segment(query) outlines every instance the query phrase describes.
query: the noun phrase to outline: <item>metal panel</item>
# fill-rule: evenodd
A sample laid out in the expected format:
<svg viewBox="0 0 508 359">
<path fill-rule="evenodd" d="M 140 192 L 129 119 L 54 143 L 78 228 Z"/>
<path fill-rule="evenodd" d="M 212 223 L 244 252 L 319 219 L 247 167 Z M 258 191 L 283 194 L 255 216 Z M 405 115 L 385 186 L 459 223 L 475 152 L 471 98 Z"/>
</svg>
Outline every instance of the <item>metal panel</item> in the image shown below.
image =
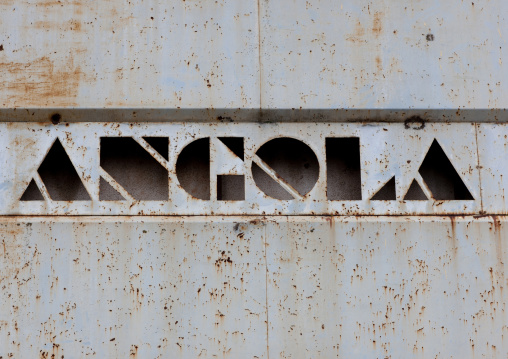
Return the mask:
<svg viewBox="0 0 508 359">
<path fill-rule="evenodd" d="M 482 183 L 482 194 L 484 210 L 489 213 L 504 214 L 508 214 L 508 199 L 504 192 L 508 183 L 508 169 L 507 165 L 508 161 L 508 128 L 494 124 L 478 124 L 478 152 L 481 166 L 480 172 Z"/>
<path fill-rule="evenodd" d="M 288 1 L 145 1 L 113 2 L 33 0 L 1 2 L 0 75 L 0 297 L 0 358 L 198 358 L 301 358 L 316 357 L 373 358 L 508 358 L 508 315 L 506 311 L 507 219 L 496 214 L 507 214 L 506 126 L 486 122 L 508 122 L 504 59 L 508 2 L 501 0 L 467 2 L 346 0 Z M 300 140 L 267 147 L 271 140 L 284 137 Z M 210 138 L 195 149 L 188 148 L 199 138 Z M 222 137 L 237 137 L 229 145 Z"/>
<path fill-rule="evenodd" d="M 266 280 L 263 226 L 250 224 L 248 219 L 239 223 L 228 220 L 216 220 L 185 218 L 160 220 L 152 218 L 137 220 L 106 218 L 82 218 L 70 217 L 51 219 L 25 217 L 11 220 L 4 218 L 0 221 L 0 271 L 2 275 L 0 282 L 0 357 L 31 358 L 82 358 L 133 358 L 266 357 Z"/>
<path fill-rule="evenodd" d="M 51 125 L 18 123 L 0 123 L 0 141 L 2 148 L 0 180 L 0 214 L 110 215 L 169 214 L 183 215 L 198 214 L 414 214 L 481 214 L 481 204 L 475 124 L 418 124 L 413 127 L 401 124 L 247 124 L 187 124 L 153 123 L 149 124 L 83 123 Z M 253 178 L 253 163 L 264 166 L 257 152 L 266 141 L 284 137 L 296 139 L 314 153 L 318 162 L 314 165 L 318 178 L 303 178 L 307 168 L 302 167 L 294 176 L 300 177 L 310 192 L 293 194 L 294 200 L 280 200 L 269 196 Z M 147 201 L 136 199 L 101 167 L 100 150 L 101 138 L 133 137 L 132 143 L 168 173 L 168 178 L 162 186 L 169 186 L 169 197 Z M 355 179 L 361 187 L 361 197 L 357 200 L 331 200 L 327 192 L 332 184 L 348 176 L 327 179 L 327 174 L 334 166 L 326 160 L 326 138 L 346 138 L 359 137 L 361 178 Z M 58 201 L 51 197 L 40 177 L 40 165 L 57 138 L 61 143 L 82 180 L 91 200 Z M 442 200 L 431 192 L 432 183 L 424 180 L 419 170 L 433 142 L 437 142 L 471 195 L 470 200 Z M 182 150 L 198 138 L 210 138 L 210 175 L 205 174 L 203 185 L 210 183 L 210 200 L 200 200 L 184 189 L 175 167 Z M 217 175 L 234 173 L 245 175 L 245 200 L 233 201 L 217 200 Z M 169 158 L 165 160 L 144 140 L 146 136 L 169 137 Z M 101 177 L 124 196 L 125 201 L 100 201 L 99 186 Z M 225 136 L 243 138 L 245 159 L 238 158 L 217 138 Z M 47 200 L 43 201 L 19 201 L 22 195 L 33 178 Z M 391 200 L 371 200 L 380 189 L 395 176 L 396 197 Z M 405 200 L 405 195 L 413 181 L 418 182 L 428 200 Z M 280 185 L 291 192 L 284 184 L 288 180 L 272 172 L 269 187 Z M 310 166 L 303 158 L 299 164 L 280 162 L 290 172 L 297 166 Z M 141 178 L 134 178 L 136 188 L 141 187 L 150 192 Z M 348 158 L 350 149 L 338 151 Z M 65 181 L 57 185 L 64 188 L 68 185 Z M 123 169 L 126 177 L 132 168 Z M 234 163 L 237 169 L 226 168 Z M 262 171 L 271 173 L 266 165 Z M 197 175 L 189 180 L 197 180 Z M 129 151 L 127 146 L 121 150 Z"/>
<path fill-rule="evenodd" d="M 0 24 L 2 50 L 0 54 L 0 75 L 5 83 L 0 89 L 0 106 L 5 108 L 24 107 L 141 108 L 145 107 L 192 108 L 249 108 L 259 106 L 259 69 L 257 1 L 164 1 L 160 0 L 121 2 L 100 2 L 75 0 L 66 2 L 48 0 L 22 1 L 1 1 L 0 10 L 5 15 Z"/>
<path fill-rule="evenodd" d="M 277 358 L 456 358 L 505 358 L 508 353 L 508 315 L 506 311 L 506 296 L 503 289 L 508 283 L 506 276 L 508 254 L 505 219 L 441 218 L 398 218 L 390 217 L 309 219 L 289 216 L 287 223 L 270 224 L 272 236 L 268 238 L 267 262 L 269 275 L 268 284 L 270 358 Z"/>
<path fill-rule="evenodd" d="M 504 64 L 505 40 L 508 35 L 508 29 L 505 25 L 508 3 L 501 0 L 473 2 L 439 1 L 387 1 L 353 0 L 337 2 L 332 0 L 310 1 L 260 1 L 261 38 L 262 108 L 282 108 L 413 109 L 486 109 L 507 107 L 506 96 L 508 85 L 504 80 L 508 74 Z"/>
<path fill-rule="evenodd" d="M 58 2 L 49 0 L 24 1 L 3 0 L 0 9 L 5 16 L 0 24 L 0 72 L 4 85 L 0 89 L 0 108 L 133 108 L 212 109 L 228 108 L 327 109 L 506 109 L 507 93 L 504 40 L 508 35 L 505 24 L 508 5 L 504 0 L 494 0 L 475 2 L 346 0 L 339 3 L 328 0 L 312 1 L 169 1 L 153 0 L 124 3 L 83 1 Z"/>
<path fill-rule="evenodd" d="M 187 358 L 206 357 L 233 358 L 245 357 L 272 358 L 344 357 L 433 358 L 465 357 L 470 358 L 506 358 L 508 334 L 505 289 L 508 251 L 505 218 L 441 217 L 408 218 L 404 217 L 213 217 L 69 217 L 54 218 L 40 217 L 3 217 L 0 222 L 0 301 L 0 356 L 22 358 L 44 357 L 71 358 L 94 357 Z"/>
</svg>

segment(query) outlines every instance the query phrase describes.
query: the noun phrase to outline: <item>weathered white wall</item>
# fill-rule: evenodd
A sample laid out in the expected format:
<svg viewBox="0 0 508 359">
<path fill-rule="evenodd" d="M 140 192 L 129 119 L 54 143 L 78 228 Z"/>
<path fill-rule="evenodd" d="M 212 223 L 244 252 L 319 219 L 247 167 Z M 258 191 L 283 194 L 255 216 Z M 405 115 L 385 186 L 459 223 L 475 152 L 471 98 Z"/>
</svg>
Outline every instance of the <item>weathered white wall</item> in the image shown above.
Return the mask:
<svg viewBox="0 0 508 359">
<path fill-rule="evenodd" d="M 466 121 L 444 132 L 429 124 L 425 135 L 460 145 L 446 148 L 474 193 L 475 201 L 468 218 L 452 203 L 451 216 L 371 217 L 202 216 L 188 217 L 65 216 L 71 210 L 83 215 L 76 203 L 27 204 L 30 213 L 57 213 L 61 216 L 1 216 L 0 225 L 0 358 L 168 358 L 409 358 L 508 358 L 507 270 L 508 246 L 505 215 L 508 211 L 506 163 L 506 126 L 483 122 L 508 121 L 506 50 L 508 2 L 502 0 L 454 1 L 397 0 L 293 1 L 230 0 L 112 1 L 3 0 L 0 4 L 0 121 L 41 121 L 31 136 L 7 122 L 3 131 L 0 169 L 2 201 L 11 213 L 18 213 L 18 199 L 52 140 L 60 135 L 93 198 L 89 213 L 99 209 L 97 177 L 83 153 L 99 150 L 85 141 L 73 148 L 73 131 L 93 125 L 67 123 L 77 121 L 313 121 L 327 127 L 327 121 L 403 121 L 415 115 L 426 121 Z M 394 168 L 392 150 L 402 157 L 428 145 L 386 148 L 381 142 L 378 148 L 387 153 L 364 164 L 376 169 L 364 184 L 364 206 Z M 307 208 L 271 202 L 265 208 L 295 214 Z M 437 202 L 430 200 L 419 213 L 432 214 Z M 282 133 L 262 123 L 260 132 Z M 398 167 L 418 169 L 404 160 Z M 243 207 L 225 206 L 237 215 Z M 48 125 L 54 114 L 61 124 Z M 210 131 L 197 125 L 194 133 Z M 367 125 L 359 134 L 374 130 Z"/>
<path fill-rule="evenodd" d="M 0 74 L 3 84 L 0 89 L 0 107 L 163 108 L 225 108 L 390 109 L 482 109 L 507 108 L 508 73 L 505 63 L 508 3 L 502 0 L 460 1 L 409 1 L 329 0 L 243 1 L 221 0 L 99 2 L 82 0 L 60 2 L 51 0 L 23 1 L 8 0 L 1 3 L 2 21 L 0 25 Z M 431 33 L 433 41 L 426 40 Z"/>
<path fill-rule="evenodd" d="M 0 219 L 0 356 L 19 358 L 82 358 L 86 357 L 101 358 L 336 358 L 505 358 L 508 351 L 508 315 L 506 311 L 506 277 L 508 250 L 504 218 L 442 217 L 236 217 L 115 217 L 6 218 Z"/>
</svg>

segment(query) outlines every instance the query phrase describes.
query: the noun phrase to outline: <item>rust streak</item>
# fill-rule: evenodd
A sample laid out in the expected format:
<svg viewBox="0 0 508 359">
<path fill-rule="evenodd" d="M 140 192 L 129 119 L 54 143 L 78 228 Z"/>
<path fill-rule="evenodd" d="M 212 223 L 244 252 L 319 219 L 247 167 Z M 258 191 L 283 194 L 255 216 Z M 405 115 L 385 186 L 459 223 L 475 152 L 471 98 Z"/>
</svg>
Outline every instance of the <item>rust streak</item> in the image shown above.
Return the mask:
<svg viewBox="0 0 508 359">
<path fill-rule="evenodd" d="M 82 30 L 82 25 L 80 21 L 74 20 L 70 20 L 65 22 L 45 21 L 37 21 L 29 27 L 34 28 L 40 30 L 50 30 L 67 31 L 69 30 L 74 31 L 78 31 L 78 32 Z"/>
<path fill-rule="evenodd" d="M 351 42 L 355 42 L 364 41 L 363 38 L 365 35 L 365 30 L 360 21 L 358 21 L 355 25 L 355 29 L 353 33 L 351 34 L 346 35 L 346 40 Z"/>
<path fill-rule="evenodd" d="M 382 61 L 380 56 L 376 56 L 375 60 L 376 62 L 376 67 L 378 71 L 382 71 Z"/>
<path fill-rule="evenodd" d="M 15 107 L 18 104 L 30 104 L 30 106 L 73 106 L 77 105 L 76 99 L 78 95 L 78 89 L 83 73 L 79 66 L 74 66 L 73 58 L 69 57 L 63 66 L 57 66 L 50 58 L 45 56 L 29 62 L 18 62 L 0 63 L 0 67 L 3 73 L 8 73 L 11 80 L 5 85 L 7 95 L 2 105 Z"/>
<path fill-rule="evenodd" d="M 382 19 L 383 13 L 381 12 L 376 12 L 374 15 L 374 17 L 372 31 L 376 38 L 380 35 L 383 29 L 382 23 Z"/>
</svg>

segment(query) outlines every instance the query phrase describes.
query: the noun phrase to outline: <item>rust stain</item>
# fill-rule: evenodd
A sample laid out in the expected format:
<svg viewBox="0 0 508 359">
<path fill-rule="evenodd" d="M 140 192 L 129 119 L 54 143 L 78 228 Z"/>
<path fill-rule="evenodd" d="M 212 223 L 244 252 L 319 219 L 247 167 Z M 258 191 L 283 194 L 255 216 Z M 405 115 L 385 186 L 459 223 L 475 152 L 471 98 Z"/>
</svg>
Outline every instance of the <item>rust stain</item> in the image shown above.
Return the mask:
<svg viewBox="0 0 508 359">
<path fill-rule="evenodd" d="M 29 62 L 14 62 L 0 63 L 1 74 L 4 79 L 8 79 L 4 85 L 4 97 L 1 105 L 14 107 L 19 105 L 28 106 L 77 106 L 76 99 L 80 82 L 84 75 L 79 66 L 75 66 L 72 56 L 61 66 L 57 66 L 49 57 L 45 56 Z"/>
<path fill-rule="evenodd" d="M 27 6 L 39 12 L 42 11 L 47 12 L 53 9 L 64 8 L 75 7 L 74 11 L 79 14 L 83 14 L 82 8 L 86 6 L 85 2 L 81 0 L 49 0 L 45 1 L 41 0 L 30 2 L 24 2 Z M 13 0 L 2 0 L 0 2 L 3 7 L 11 6 L 16 5 L 20 5 L 19 1 Z"/>
<path fill-rule="evenodd" d="M 374 15 L 374 17 L 372 31 L 376 38 L 380 35 L 383 29 L 382 23 L 382 19 L 383 13 L 381 12 L 376 12 Z"/>
<path fill-rule="evenodd" d="M 496 267 L 497 275 L 501 277 L 504 283 L 504 267 L 505 257 L 503 248 L 502 227 L 501 220 L 497 216 L 493 215 L 492 217 L 495 231 L 496 241 L 495 245 L 496 251 L 497 264 Z"/>
<path fill-rule="evenodd" d="M 353 33 L 351 34 L 346 35 L 346 40 L 351 42 L 355 42 L 366 41 L 363 39 L 365 35 L 365 29 L 362 25 L 360 21 L 358 21 L 355 25 L 355 29 Z"/>
<path fill-rule="evenodd" d="M 38 1 L 37 3 L 37 7 L 47 7 L 60 6 L 60 7 L 73 5 L 74 6 L 84 6 L 83 2 L 79 1 L 67 1 L 53 0 L 50 0 L 46 1 Z"/>
<path fill-rule="evenodd" d="M 40 30 L 52 30 L 67 31 L 69 30 L 74 31 L 78 31 L 78 32 L 82 30 L 82 25 L 80 21 L 74 20 L 70 20 L 65 22 L 45 21 L 38 21 L 29 27 L 33 28 Z"/>
<path fill-rule="evenodd" d="M 449 216 L 450 220 L 451 228 L 451 238 L 453 241 L 454 243 L 456 240 L 456 226 L 455 217 L 453 216 Z"/>
<path fill-rule="evenodd" d="M 375 60 L 376 62 L 376 67 L 378 71 L 382 71 L 382 61 L 380 56 L 376 56 Z"/>
<path fill-rule="evenodd" d="M 353 33 L 346 35 L 346 40 L 352 42 L 367 42 L 367 34 L 366 29 L 362 26 L 361 21 L 356 21 L 355 28 Z M 383 24 L 382 19 L 384 14 L 381 12 L 376 12 L 374 15 L 371 31 L 375 38 L 378 38 L 381 34 L 383 30 Z"/>
<path fill-rule="evenodd" d="M 3 256 L 4 260 L 7 260 L 8 266 L 3 267 L 2 274 L 0 277 L 0 283 L 7 281 L 11 281 L 16 280 L 18 275 L 26 269 L 29 268 L 29 264 L 33 258 L 37 255 L 37 250 L 35 250 L 31 259 L 26 254 L 24 251 L 24 246 L 16 241 L 19 236 L 23 234 L 24 230 L 20 225 L 15 227 L 7 228 L 4 227 L 0 228 L 0 238 L 2 238 Z"/>
</svg>

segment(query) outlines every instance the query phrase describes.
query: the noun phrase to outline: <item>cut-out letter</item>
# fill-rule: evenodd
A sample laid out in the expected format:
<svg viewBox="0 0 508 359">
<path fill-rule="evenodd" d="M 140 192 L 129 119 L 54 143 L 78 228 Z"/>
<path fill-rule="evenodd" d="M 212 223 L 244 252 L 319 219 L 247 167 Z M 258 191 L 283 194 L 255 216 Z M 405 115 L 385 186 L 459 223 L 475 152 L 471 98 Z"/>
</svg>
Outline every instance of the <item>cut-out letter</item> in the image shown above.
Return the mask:
<svg viewBox="0 0 508 359">
<path fill-rule="evenodd" d="M 241 201 L 245 200 L 245 190 L 244 175 L 218 175 L 217 178 L 217 199 L 225 201 Z"/>
<path fill-rule="evenodd" d="M 132 137 L 102 137 L 100 146 L 100 164 L 102 168 L 136 200 L 145 200 L 149 201 L 154 200 L 167 201 L 169 196 L 168 171 L 139 144 Z"/>
<path fill-rule="evenodd" d="M 395 176 L 394 176 L 370 199 L 373 200 L 396 200 L 396 187 Z"/>
<path fill-rule="evenodd" d="M 38 187 L 33 179 L 32 179 L 29 184 L 25 191 L 20 199 L 20 201 L 42 201 L 45 199 L 44 198 Z"/>
<path fill-rule="evenodd" d="M 219 140 L 225 145 L 237 156 L 241 159 L 244 160 L 244 141 L 243 137 L 219 137 Z"/>
<path fill-rule="evenodd" d="M 404 200 L 428 200 L 427 196 L 425 194 L 416 180 L 413 179 L 413 180 L 404 198 Z"/>
<path fill-rule="evenodd" d="M 434 199 L 439 200 L 475 200 L 472 196 L 457 172 L 438 142 L 434 140 L 419 170 L 422 177 L 431 192 Z"/>
<path fill-rule="evenodd" d="M 310 192 L 317 182 L 319 175 L 319 164 L 316 156 L 310 147 L 301 141 L 290 138 L 276 138 L 262 145 L 256 153 L 257 158 L 261 160 L 258 164 L 253 163 L 252 170 L 253 178 L 256 184 L 264 193 L 273 198 L 286 200 L 287 199 L 300 198 Z"/>
<path fill-rule="evenodd" d="M 105 180 L 101 177 L 100 176 L 99 191 L 99 200 L 104 201 L 122 201 L 126 199 L 119 193 Z"/>
<path fill-rule="evenodd" d="M 360 142 L 358 137 L 352 138 L 326 138 L 326 154 L 327 176 L 327 196 L 329 200 L 362 200 L 360 153 Z"/>
<path fill-rule="evenodd" d="M 79 201 L 91 199 L 64 148 L 59 139 L 56 139 L 39 168 L 38 172 L 48 192 L 51 199 L 55 201 Z"/>
<path fill-rule="evenodd" d="M 187 145 L 179 154 L 176 165 L 176 174 L 181 187 L 189 194 L 198 199 L 209 200 L 210 198 L 210 138 L 203 138 L 194 141 Z"/>
</svg>

